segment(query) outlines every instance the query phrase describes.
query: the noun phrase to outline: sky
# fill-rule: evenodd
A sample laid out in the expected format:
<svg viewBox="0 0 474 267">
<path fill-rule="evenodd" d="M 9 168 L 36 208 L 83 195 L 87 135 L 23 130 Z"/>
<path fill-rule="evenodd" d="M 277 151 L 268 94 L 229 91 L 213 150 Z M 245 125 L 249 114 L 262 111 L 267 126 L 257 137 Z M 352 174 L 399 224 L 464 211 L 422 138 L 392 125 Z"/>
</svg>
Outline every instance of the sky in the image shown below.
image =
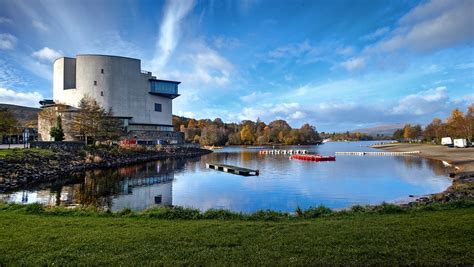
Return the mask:
<svg viewBox="0 0 474 267">
<path fill-rule="evenodd" d="M 170 1 L 100 0 L 0 0 L 0 103 L 6 103 L 39 107 L 39 100 L 52 98 L 52 61 L 61 56 L 74 57 L 78 54 L 101 54 L 118 55 L 142 59 L 142 70 L 152 71 L 158 78 L 182 81 L 178 92 L 182 95 L 173 101 L 173 114 L 197 118 L 220 118 L 228 122 L 259 119 L 267 123 L 276 119 L 285 119 L 295 128 L 308 121 L 320 131 L 343 131 L 389 124 L 412 123 L 428 124 L 434 117 L 446 118 L 454 107 L 464 110 L 474 99 L 474 0 L 437 0 L 425 1 L 403 0 L 389 1 L 371 0 L 345 1 L 289 0 L 283 1 L 233 0 L 200 1 L 180 0 Z"/>
</svg>

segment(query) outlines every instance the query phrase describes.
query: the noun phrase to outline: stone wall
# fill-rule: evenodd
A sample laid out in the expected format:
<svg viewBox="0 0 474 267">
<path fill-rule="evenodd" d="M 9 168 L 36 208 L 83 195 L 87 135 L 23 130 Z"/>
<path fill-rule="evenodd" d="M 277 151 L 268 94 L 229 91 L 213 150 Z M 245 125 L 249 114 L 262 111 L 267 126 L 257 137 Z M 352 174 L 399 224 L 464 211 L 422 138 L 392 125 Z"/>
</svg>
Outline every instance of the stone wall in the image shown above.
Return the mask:
<svg viewBox="0 0 474 267">
<path fill-rule="evenodd" d="M 138 130 L 134 130 L 129 132 L 128 131 L 127 138 L 129 139 L 148 140 L 152 141 L 163 140 L 167 142 L 169 144 L 183 144 L 184 142 L 184 133 L 180 132 L 178 132 L 172 131 L 174 132 L 166 131 L 150 131 Z"/>
<path fill-rule="evenodd" d="M 69 107 L 64 105 L 56 105 L 54 106 L 43 107 L 41 112 L 38 113 L 38 140 L 43 141 L 52 141 L 52 137 L 50 135 L 50 129 L 56 125 L 57 121 L 57 116 L 60 115 L 64 134 L 64 141 L 78 141 L 78 137 L 74 135 L 73 126 L 74 117 L 76 113 Z"/>
<path fill-rule="evenodd" d="M 50 149 L 59 150 L 72 151 L 76 151 L 81 150 L 85 148 L 85 146 L 84 142 L 74 141 L 65 141 L 61 142 L 47 141 L 35 141 L 37 142 L 33 142 L 30 144 L 30 148 Z"/>
</svg>

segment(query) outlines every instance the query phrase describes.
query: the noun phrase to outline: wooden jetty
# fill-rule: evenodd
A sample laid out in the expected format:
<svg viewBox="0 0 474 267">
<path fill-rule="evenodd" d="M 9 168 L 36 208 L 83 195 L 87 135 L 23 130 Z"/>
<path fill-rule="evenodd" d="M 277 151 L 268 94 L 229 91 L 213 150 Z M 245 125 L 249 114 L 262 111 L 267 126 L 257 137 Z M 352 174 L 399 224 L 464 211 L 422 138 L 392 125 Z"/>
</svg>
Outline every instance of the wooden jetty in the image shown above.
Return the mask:
<svg viewBox="0 0 474 267">
<path fill-rule="evenodd" d="M 217 163 L 206 163 L 206 168 L 213 169 L 229 173 L 241 175 L 246 176 L 257 176 L 259 175 L 259 171 L 258 169 L 256 170 L 245 168 L 229 165 Z"/>
<path fill-rule="evenodd" d="M 261 150 L 257 153 L 262 154 L 281 154 L 285 155 L 287 154 L 291 155 L 296 154 L 307 154 L 308 152 L 308 150 L 297 149 L 289 150 L 285 150 L 273 149 L 271 150 Z"/>
<path fill-rule="evenodd" d="M 335 152 L 336 155 L 342 155 L 361 156 L 398 156 L 411 155 L 418 154 L 421 152 L 419 151 L 410 151 L 406 152 Z"/>
</svg>

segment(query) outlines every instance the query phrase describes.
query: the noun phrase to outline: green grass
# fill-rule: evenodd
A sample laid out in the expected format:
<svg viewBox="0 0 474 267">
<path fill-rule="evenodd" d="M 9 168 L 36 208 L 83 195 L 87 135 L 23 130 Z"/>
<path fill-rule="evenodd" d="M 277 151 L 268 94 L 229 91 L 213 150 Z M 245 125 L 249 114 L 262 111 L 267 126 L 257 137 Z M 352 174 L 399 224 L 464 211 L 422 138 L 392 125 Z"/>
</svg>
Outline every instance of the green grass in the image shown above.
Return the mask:
<svg viewBox="0 0 474 267">
<path fill-rule="evenodd" d="M 50 156 L 54 154 L 55 152 L 51 150 L 45 149 L 39 149 L 35 148 L 29 149 L 11 148 L 13 149 L 0 149 L 0 158 L 11 157 L 22 157 L 26 155 L 39 156 Z"/>
<path fill-rule="evenodd" d="M 341 212 L 329 212 L 323 207 L 317 207 L 309 211 L 302 211 L 302 217 L 284 216 L 277 212 L 261 212 L 246 216 L 226 211 L 214 210 L 203 213 L 197 213 L 187 209 L 155 209 L 139 213 L 126 210 L 119 213 L 101 212 L 91 209 L 70 210 L 64 209 L 45 209 L 38 205 L 0 205 L 0 265 L 20 264 L 37 265 L 41 264 L 134 265 L 152 264 L 233 265 L 319 265 L 323 264 L 354 265 L 406 265 L 410 264 L 451 265 L 474 264 L 474 208 L 471 204 L 459 203 L 446 205 L 434 205 L 413 209 L 397 209 L 390 205 L 369 208 L 358 206 L 351 211 Z M 315 219 L 307 219 L 313 216 L 319 217 Z"/>
</svg>

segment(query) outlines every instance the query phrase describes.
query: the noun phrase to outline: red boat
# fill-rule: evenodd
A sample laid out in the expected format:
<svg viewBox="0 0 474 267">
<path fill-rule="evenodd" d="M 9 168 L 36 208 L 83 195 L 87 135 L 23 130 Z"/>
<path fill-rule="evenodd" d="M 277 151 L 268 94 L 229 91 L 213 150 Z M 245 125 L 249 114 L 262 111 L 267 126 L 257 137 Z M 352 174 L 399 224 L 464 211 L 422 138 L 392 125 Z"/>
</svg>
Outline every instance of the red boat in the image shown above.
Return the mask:
<svg viewBox="0 0 474 267">
<path fill-rule="evenodd" d="M 313 161 L 319 162 L 320 161 L 335 161 L 337 157 L 333 156 L 325 156 L 310 154 L 305 154 L 301 155 L 297 154 L 298 155 L 293 155 L 289 158 L 292 160 L 294 159 L 298 160 Z"/>
</svg>

